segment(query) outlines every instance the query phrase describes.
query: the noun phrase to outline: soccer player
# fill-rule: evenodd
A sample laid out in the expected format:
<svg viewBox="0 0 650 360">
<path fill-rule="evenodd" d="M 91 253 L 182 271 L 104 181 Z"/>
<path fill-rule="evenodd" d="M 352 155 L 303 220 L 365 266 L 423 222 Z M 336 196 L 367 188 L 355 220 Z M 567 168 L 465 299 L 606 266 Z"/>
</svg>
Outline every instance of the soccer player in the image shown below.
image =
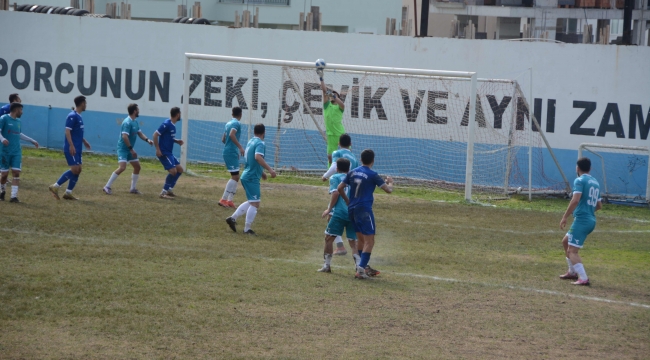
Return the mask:
<svg viewBox="0 0 650 360">
<path fill-rule="evenodd" d="M 37 149 L 39 146 L 38 142 L 21 133 L 21 117 L 23 113 L 23 105 L 17 102 L 13 102 L 10 107 L 10 113 L 0 116 L 0 141 L 3 145 L 2 150 L 2 163 L 0 167 L 0 200 L 5 201 L 6 185 L 10 168 L 13 176 L 12 182 L 10 203 L 20 203 L 17 197 L 20 179 L 22 156 L 22 152 L 20 140 L 30 141 Z"/>
<path fill-rule="evenodd" d="M 169 172 L 166 178 L 162 192 L 159 196 L 164 199 L 173 199 L 175 196 L 173 189 L 178 179 L 182 174 L 184 170 L 173 154 L 173 147 L 175 143 L 182 147 L 184 143 L 183 140 L 176 140 L 176 123 L 181 120 L 181 112 L 179 107 L 173 107 L 170 112 L 170 118 L 165 120 L 156 131 L 153 136 L 153 141 L 156 148 L 156 155 L 165 169 Z"/>
<path fill-rule="evenodd" d="M 355 229 L 357 236 L 357 248 L 360 253 L 361 259 L 356 271 L 355 278 L 360 279 L 366 279 L 373 274 L 376 270 L 367 268 L 375 242 L 375 233 L 376 229 L 374 217 L 372 210 L 374 199 L 373 195 L 375 187 L 379 187 L 387 193 L 392 193 L 393 189 L 393 181 L 391 177 L 387 177 L 385 182 L 378 174 L 371 169 L 374 164 L 374 160 L 375 154 L 371 149 L 362 150 L 361 157 L 361 161 L 363 165 L 349 172 L 338 187 L 338 191 L 348 205 L 349 217 Z M 350 197 L 347 196 L 344 190 L 346 186 L 350 187 L 349 191 Z"/>
<path fill-rule="evenodd" d="M 336 162 L 337 174 L 330 177 L 330 189 L 331 199 L 328 208 L 323 212 L 322 217 L 330 216 L 330 218 L 325 232 L 324 263 L 323 267 L 317 271 L 331 273 L 331 268 L 330 266 L 333 253 L 333 243 L 336 238 L 340 238 L 344 233 L 344 229 L 353 254 L 355 265 L 355 270 L 359 263 L 360 258 L 356 251 L 357 236 L 349 217 L 348 212 L 348 207 L 343 198 L 338 194 L 338 187 L 343 181 L 349 171 L 351 162 L 345 158 L 339 158 Z M 348 187 L 345 187 L 344 191 L 348 191 Z"/>
<path fill-rule="evenodd" d="M 136 188 L 141 168 L 137 154 L 133 148 L 138 136 L 150 145 L 153 145 L 153 141 L 147 138 L 142 132 L 136 119 L 139 115 L 139 109 L 137 104 L 133 103 L 128 105 L 127 110 L 129 115 L 126 117 L 121 126 L 121 133 L 117 143 L 118 165 L 118 169 L 113 172 L 103 190 L 107 195 L 111 195 L 112 191 L 111 186 L 121 173 L 126 170 L 127 162 L 131 164 L 133 168 L 133 173 L 131 179 L 131 186 L 130 193 L 138 195 L 142 193 Z"/>
<path fill-rule="evenodd" d="M 349 159 L 350 164 L 349 169 L 353 169 L 358 167 L 358 162 L 356 156 L 350 151 L 351 143 L 351 138 L 348 134 L 344 134 L 339 137 L 338 145 L 340 149 L 333 152 L 332 155 L 332 164 L 327 172 L 322 177 L 322 181 L 327 181 L 333 174 L 337 173 L 337 160 L 341 158 Z M 335 240 L 337 247 L 337 249 L 334 255 L 346 255 L 347 253 L 341 236 L 337 236 Z"/>
<path fill-rule="evenodd" d="M 0 116 L 2 116 L 10 113 L 10 107 L 12 103 L 21 103 L 21 99 L 17 93 L 14 93 L 9 95 L 9 103 L 1 107 L 0 108 Z"/>
<path fill-rule="evenodd" d="M 322 68 L 316 70 L 320 78 L 320 84 L 323 94 L 323 113 L 326 131 L 327 141 L 327 154 L 330 167 L 332 163 L 332 154 L 337 148 L 339 137 L 346 132 L 345 131 L 342 121 L 345 105 L 341 100 L 338 92 L 328 89 L 323 80 L 324 73 Z"/>
<path fill-rule="evenodd" d="M 577 161 L 576 171 L 578 176 L 574 182 L 572 199 L 560 222 L 560 227 L 563 231 L 566 226 L 569 214 L 573 214 L 574 220 L 568 232 L 564 237 L 562 241 L 565 252 L 568 269 L 567 273 L 559 277 L 563 279 L 577 280 L 571 284 L 578 285 L 590 285 L 588 277 L 583 266 L 581 258 L 578 253 L 583 246 L 587 236 L 595 229 L 596 223 L 595 212 L 602 208 L 602 202 L 600 196 L 600 190 L 598 181 L 589 174 L 591 167 L 591 162 L 589 158 L 583 157 Z"/>
<path fill-rule="evenodd" d="M 70 169 L 62 174 L 58 181 L 49 187 L 49 189 L 57 200 L 60 199 L 58 192 L 59 188 L 69 179 L 68 187 L 62 198 L 66 200 L 79 200 L 72 193 L 82 170 L 82 143 L 90 151 L 91 145 L 84 138 L 84 125 L 81 113 L 86 110 L 87 104 L 85 96 L 78 96 L 74 98 L 75 108 L 67 117 L 64 144 L 64 154 Z"/>
<path fill-rule="evenodd" d="M 249 140 L 245 151 L 246 165 L 243 173 L 241 177 L 241 182 L 246 194 L 247 201 L 241 204 L 231 216 L 226 219 L 227 224 L 236 233 L 236 220 L 241 216 L 246 214 L 244 233 L 250 235 L 257 235 L 251 228 L 253 222 L 257 214 L 261 199 L 260 179 L 267 180 L 267 174 L 263 172 L 265 168 L 273 179 L 276 177 L 276 172 L 265 162 L 265 145 L 264 141 L 265 133 L 265 125 L 260 123 L 255 125 L 254 130 L 254 137 Z"/>
<path fill-rule="evenodd" d="M 231 178 L 226 185 L 222 198 L 219 202 L 219 205 L 225 207 L 236 208 L 233 199 L 237 190 L 237 184 L 240 178 L 240 167 L 239 158 L 244 155 L 245 150 L 239 141 L 241 133 L 241 126 L 240 122 L 242 115 L 242 110 L 239 106 L 232 109 L 232 119 L 225 125 L 225 129 L 222 137 L 222 141 L 225 145 L 222 153 L 226 166 L 227 170 L 230 174 Z"/>
</svg>

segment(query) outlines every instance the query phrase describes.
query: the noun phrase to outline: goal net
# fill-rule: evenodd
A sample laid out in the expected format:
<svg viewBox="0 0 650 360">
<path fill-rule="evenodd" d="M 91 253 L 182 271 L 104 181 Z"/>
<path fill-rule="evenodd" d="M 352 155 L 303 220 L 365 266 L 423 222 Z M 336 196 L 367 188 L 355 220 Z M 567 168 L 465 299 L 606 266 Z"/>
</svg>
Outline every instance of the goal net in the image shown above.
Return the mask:
<svg viewBox="0 0 650 360">
<path fill-rule="evenodd" d="M 343 125 L 352 138 L 352 151 L 358 156 L 363 149 L 372 148 L 376 155 L 374 169 L 383 175 L 392 175 L 400 185 L 414 185 L 464 192 L 467 198 L 480 199 L 498 198 L 529 187 L 529 178 L 533 191 L 565 190 L 567 185 L 560 170 L 554 162 L 551 149 L 545 146 L 541 132 L 532 121 L 532 111 L 515 80 L 477 79 L 475 73 L 385 68 L 335 64 L 327 64 L 324 76 L 325 85 L 339 93 L 345 105 Z M 186 54 L 186 82 L 183 108 L 183 137 L 187 144 L 182 151 L 182 163 L 195 173 L 207 173 L 223 162 L 221 138 L 234 106 L 243 108 L 241 144 L 245 146 L 255 124 L 262 123 L 266 126 L 266 161 L 277 171 L 294 171 L 306 174 L 323 174 L 328 167 L 323 112 L 323 96 L 314 63 L 192 54 Z"/>
<path fill-rule="evenodd" d="M 579 148 L 579 157 L 584 156 L 590 158 L 592 165 L 590 174 L 600 181 L 601 193 L 604 199 L 613 201 L 620 200 L 643 203 L 650 203 L 650 151 L 649 147 L 631 146 L 591 143 L 582 143 Z"/>
</svg>

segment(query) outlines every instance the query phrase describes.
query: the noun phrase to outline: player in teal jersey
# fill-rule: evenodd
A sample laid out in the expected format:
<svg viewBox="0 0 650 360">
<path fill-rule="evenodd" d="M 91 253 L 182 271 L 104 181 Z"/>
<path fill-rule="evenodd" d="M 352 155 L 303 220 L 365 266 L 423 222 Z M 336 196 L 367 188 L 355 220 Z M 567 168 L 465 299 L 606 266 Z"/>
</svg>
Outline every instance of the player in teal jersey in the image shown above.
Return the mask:
<svg viewBox="0 0 650 360">
<path fill-rule="evenodd" d="M 0 167 L 0 200 L 5 201 L 6 185 L 9 172 L 11 169 L 13 178 L 12 180 L 11 197 L 10 202 L 15 203 L 20 202 L 17 197 L 20 179 L 22 156 L 22 152 L 20 140 L 30 141 L 37 149 L 39 146 L 38 142 L 21 133 L 21 117 L 23 113 L 23 108 L 22 104 L 15 102 L 10 105 L 10 113 L 0 117 L 0 141 L 3 145 L 2 152 L 2 163 Z"/>
<path fill-rule="evenodd" d="M 111 186 L 121 173 L 126 170 L 127 162 L 131 164 L 133 168 L 133 172 L 131 180 L 131 184 L 130 193 L 140 195 L 141 193 L 137 188 L 137 183 L 141 168 L 137 154 L 133 148 L 138 137 L 153 147 L 153 141 L 147 138 L 140 129 L 139 123 L 136 120 L 139 115 L 139 109 L 137 104 L 133 103 L 128 105 L 127 110 L 129 114 L 122 123 L 121 128 L 121 133 L 117 143 L 118 165 L 118 169 L 113 172 L 103 190 L 107 195 L 111 195 L 112 191 Z"/>
<path fill-rule="evenodd" d="M 591 167 L 591 162 L 589 158 L 583 157 L 577 161 L 576 171 L 578 176 L 574 182 L 572 199 L 560 223 L 560 228 L 563 230 L 566 226 L 569 214 L 573 214 L 574 220 L 568 232 L 563 239 L 562 243 L 565 250 L 566 259 L 568 266 L 568 272 L 560 276 L 561 279 L 565 279 L 578 280 L 571 284 L 578 285 L 591 285 L 583 266 L 581 258 L 578 253 L 583 246 L 587 236 L 595 229 L 596 223 L 595 212 L 602 208 L 602 201 L 600 197 L 600 189 L 598 181 L 589 174 Z"/>
<path fill-rule="evenodd" d="M 276 178 L 276 172 L 265 162 L 265 145 L 264 141 L 265 133 L 265 126 L 261 123 L 254 126 L 254 136 L 248 143 L 245 151 L 246 165 L 245 169 L 241 177 L 241 182 L 246 194 L 248 200 L 240 205 L 232 215 L 226 219 L 227 223 L 234 232 L 236 232 L 236 219 L 245 214 L 246 214 L 246 220 L 244 230 L 244 234 L 256 235 L 251 226 L 257 214 L 261 199 L 260 178 L 266 181 L 267 177 L 263 170 L 266 169 L 272 178 Z"/>
<path fill-rule="evenodd" d="M 344 102 L 341 99 L 339 93 L 328 88 L 324 82 L 324 73 L 322 68 L 318 68 L 316 71 L 320 79 L 320 84 L 323 94 L 323 114 L 326 131 L 327 143 L 327 155 L 330 167 L 334 159 L 333 158 L 332 153 L 337 150 L 337 146 L 340 136 L 345 133 L 345 129 L 342 123 L 343 115 L 345 108 Z"/>
<path fill-rule="evenodd" d="M 222 141 L 225 145 L 222 153 L 227 170 L 230 174 L 231 178 L 226 185 L 222 198 L 219 202 L 219 205 L 225 207 L 236 208 L 233 199 L 236 193 L 237 188 L 237 184 L 240 178 L 240 165 L 239 161 L 240 157 L 244 155 L 245 150 L 239 141 L 241 133 L 241 126 L 240 121 L 242 117 L 242 109 L 239 107 L 233 107 L 232 112 L 233 118 L 225 125 L 225 129 L 222 137 Z"/>
<path fill-rule="evenodd" d="M 344 229 L 350 245 L 354 260 L 355 270 L 359 263 L 360 259 L 356 249 L 357 238 L 354 227 L 350 220 L 348 213 L 348 207 L 343 198 L 339 196 L 338 189 L 339 184 L 342 183 L 350 169 L 350 161 L 345 158 L 340 158 L 336 161 L 337 169 L 337 173 L 330 177 L 330 190 L 331 198 L 327 209 L 323 212 L 322 217 L 330 217 L 325 233 L 324 260 L 324 264 L 322 268 L 317 271 L 331 273 L 331 261 L 333 253 L 333 244 L 336 238 L 340 238 L 344 233 Z M 347 193 L 350 190 L 347 187 L 343 190 Z"/>
</svg>

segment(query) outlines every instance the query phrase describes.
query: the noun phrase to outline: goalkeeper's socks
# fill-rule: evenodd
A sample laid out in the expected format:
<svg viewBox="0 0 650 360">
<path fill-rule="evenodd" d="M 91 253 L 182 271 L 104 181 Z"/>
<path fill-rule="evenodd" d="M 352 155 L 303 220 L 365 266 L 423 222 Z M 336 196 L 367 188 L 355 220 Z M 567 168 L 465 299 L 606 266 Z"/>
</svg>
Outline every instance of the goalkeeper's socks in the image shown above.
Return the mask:
<svg viewBox="0 0 650 360">
<path fill-rule="evenodd" d="M 371 255 L 371 253 L 364 252 L 361 254 L 361 258 L 359 266 L 360 267 L 366 269 L 364 268 L 368 265 Z"/>
<path fill-rule="evenodd" d="M 231 217 L 236 220 L 236 219 L 245 214 L 246 214 L 249 208 L 250 207 L 251 207 L 250 203 L 246 202 L 244 202 L 239 206 Z"/>
<path fill-rule="evenodd" d="M 575 274 L 576 272 L 572 263 L 570 259 L 567 256 L 566 261 L 568 265 L 568 272 L 571 274 Z"/>
<path fill-rule="evenodd" d="M 246 215 L 246 219 L 244 231 L 245 232 L 251 229 L 252 224 L 255 219 L 257 212 L 258 209 L 254 206 L 250 206 L 247 211 Z"/>
</svg>

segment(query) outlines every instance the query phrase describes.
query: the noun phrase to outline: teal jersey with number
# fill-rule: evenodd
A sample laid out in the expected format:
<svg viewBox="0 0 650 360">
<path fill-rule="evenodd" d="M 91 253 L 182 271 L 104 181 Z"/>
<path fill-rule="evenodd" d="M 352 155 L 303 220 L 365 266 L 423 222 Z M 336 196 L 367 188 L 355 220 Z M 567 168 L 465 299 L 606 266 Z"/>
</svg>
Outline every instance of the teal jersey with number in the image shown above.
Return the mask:
<svg viewBox="0 0 650 360">
<path fill-rule="evenodd" d="M 8 114 L 7 114 L 0 117 L 0 131 L 3 137 L 9 141 L 9 144 L 6 146 L 1 145 L 3 153 L 13 155 L 17 154 L 21 154 L 20 133 L 21 135 L 21 118 L 14 119 Z"/>
<path fill-rule="evenodd" d="M 595 178 L 588 174 L 584 174 L 574 180 L 573 192 L 582 194 L 577 207 L 573 213 L 574 219 L 589 220 L 596 221 L 595 212 L 598 201 L 601 201 L 600 194 L 600 187 L 598 182 Z"/>
<path fill-rule="evenodd" d="M 243 173 L 241 179 L 245 181 L 254 182 L 259 182 L 263 172 L 263 167 L 259 164 L 255 158 L 255 154 L 260 154 L 265 157 L 265 143 L 261 139 L 257 137 L 253 137 L 248 143 L 246 147 L 245 153 L 246 165 Z"/>
<path fill-rule="evenodd" d="M 224 132 L 225 136 L 225 144 L 224 148 L 222 152 L 223 155 L 228 155 L 230 154 L 239 156 L 239 149 L 230 138 L 230 134 L 233 129 L 236 129 L 235 136 L 238 142 L 240 141 L 241 129 L 241 124 L 237 119 L 233 118 L 226 124 Z"/>
<path fill-rule="evenodd" d="M 332 157 L 332 162 L 335 163 L 338 159 L 343 158 L 348 159 L 350 162 L 350 169 L 354 169 L 360 166 L 358 163 L 357 159 L 353 153 L 348 149 L 340 149 L 338 150 L 333 152 Z"/>
<path fill-rule="evenodd" d="M 138 132 L 141 132 L 140 127 L 138 122 L 134 120 L 127 116 L 124 120 L 121 126 L 121 131 L 117 145 L 118 146 L 118 150 L 129 151 L 129 150 L 124 141 L 122 135 L 126 134 L 128 136 L 129 140 L 131 146 L 134 147 L 136 141 L 138 136 Z"/>
<path fill-rule="evenodd" d="M 333 216 L 339 218 L 348 219 L 348 206 L 343 199 L 340 195 L 333 209 Z M 336 191 L 340 183 L 344 180 L 347 175 L 346 173 L 337 173 L 330 177 L 330 188 L 329 190 L 330 194 L 335 191 Z M 349 186 L 345 186 L 345 191 L 346 195 L 349 195 Z"/>
</svg>

